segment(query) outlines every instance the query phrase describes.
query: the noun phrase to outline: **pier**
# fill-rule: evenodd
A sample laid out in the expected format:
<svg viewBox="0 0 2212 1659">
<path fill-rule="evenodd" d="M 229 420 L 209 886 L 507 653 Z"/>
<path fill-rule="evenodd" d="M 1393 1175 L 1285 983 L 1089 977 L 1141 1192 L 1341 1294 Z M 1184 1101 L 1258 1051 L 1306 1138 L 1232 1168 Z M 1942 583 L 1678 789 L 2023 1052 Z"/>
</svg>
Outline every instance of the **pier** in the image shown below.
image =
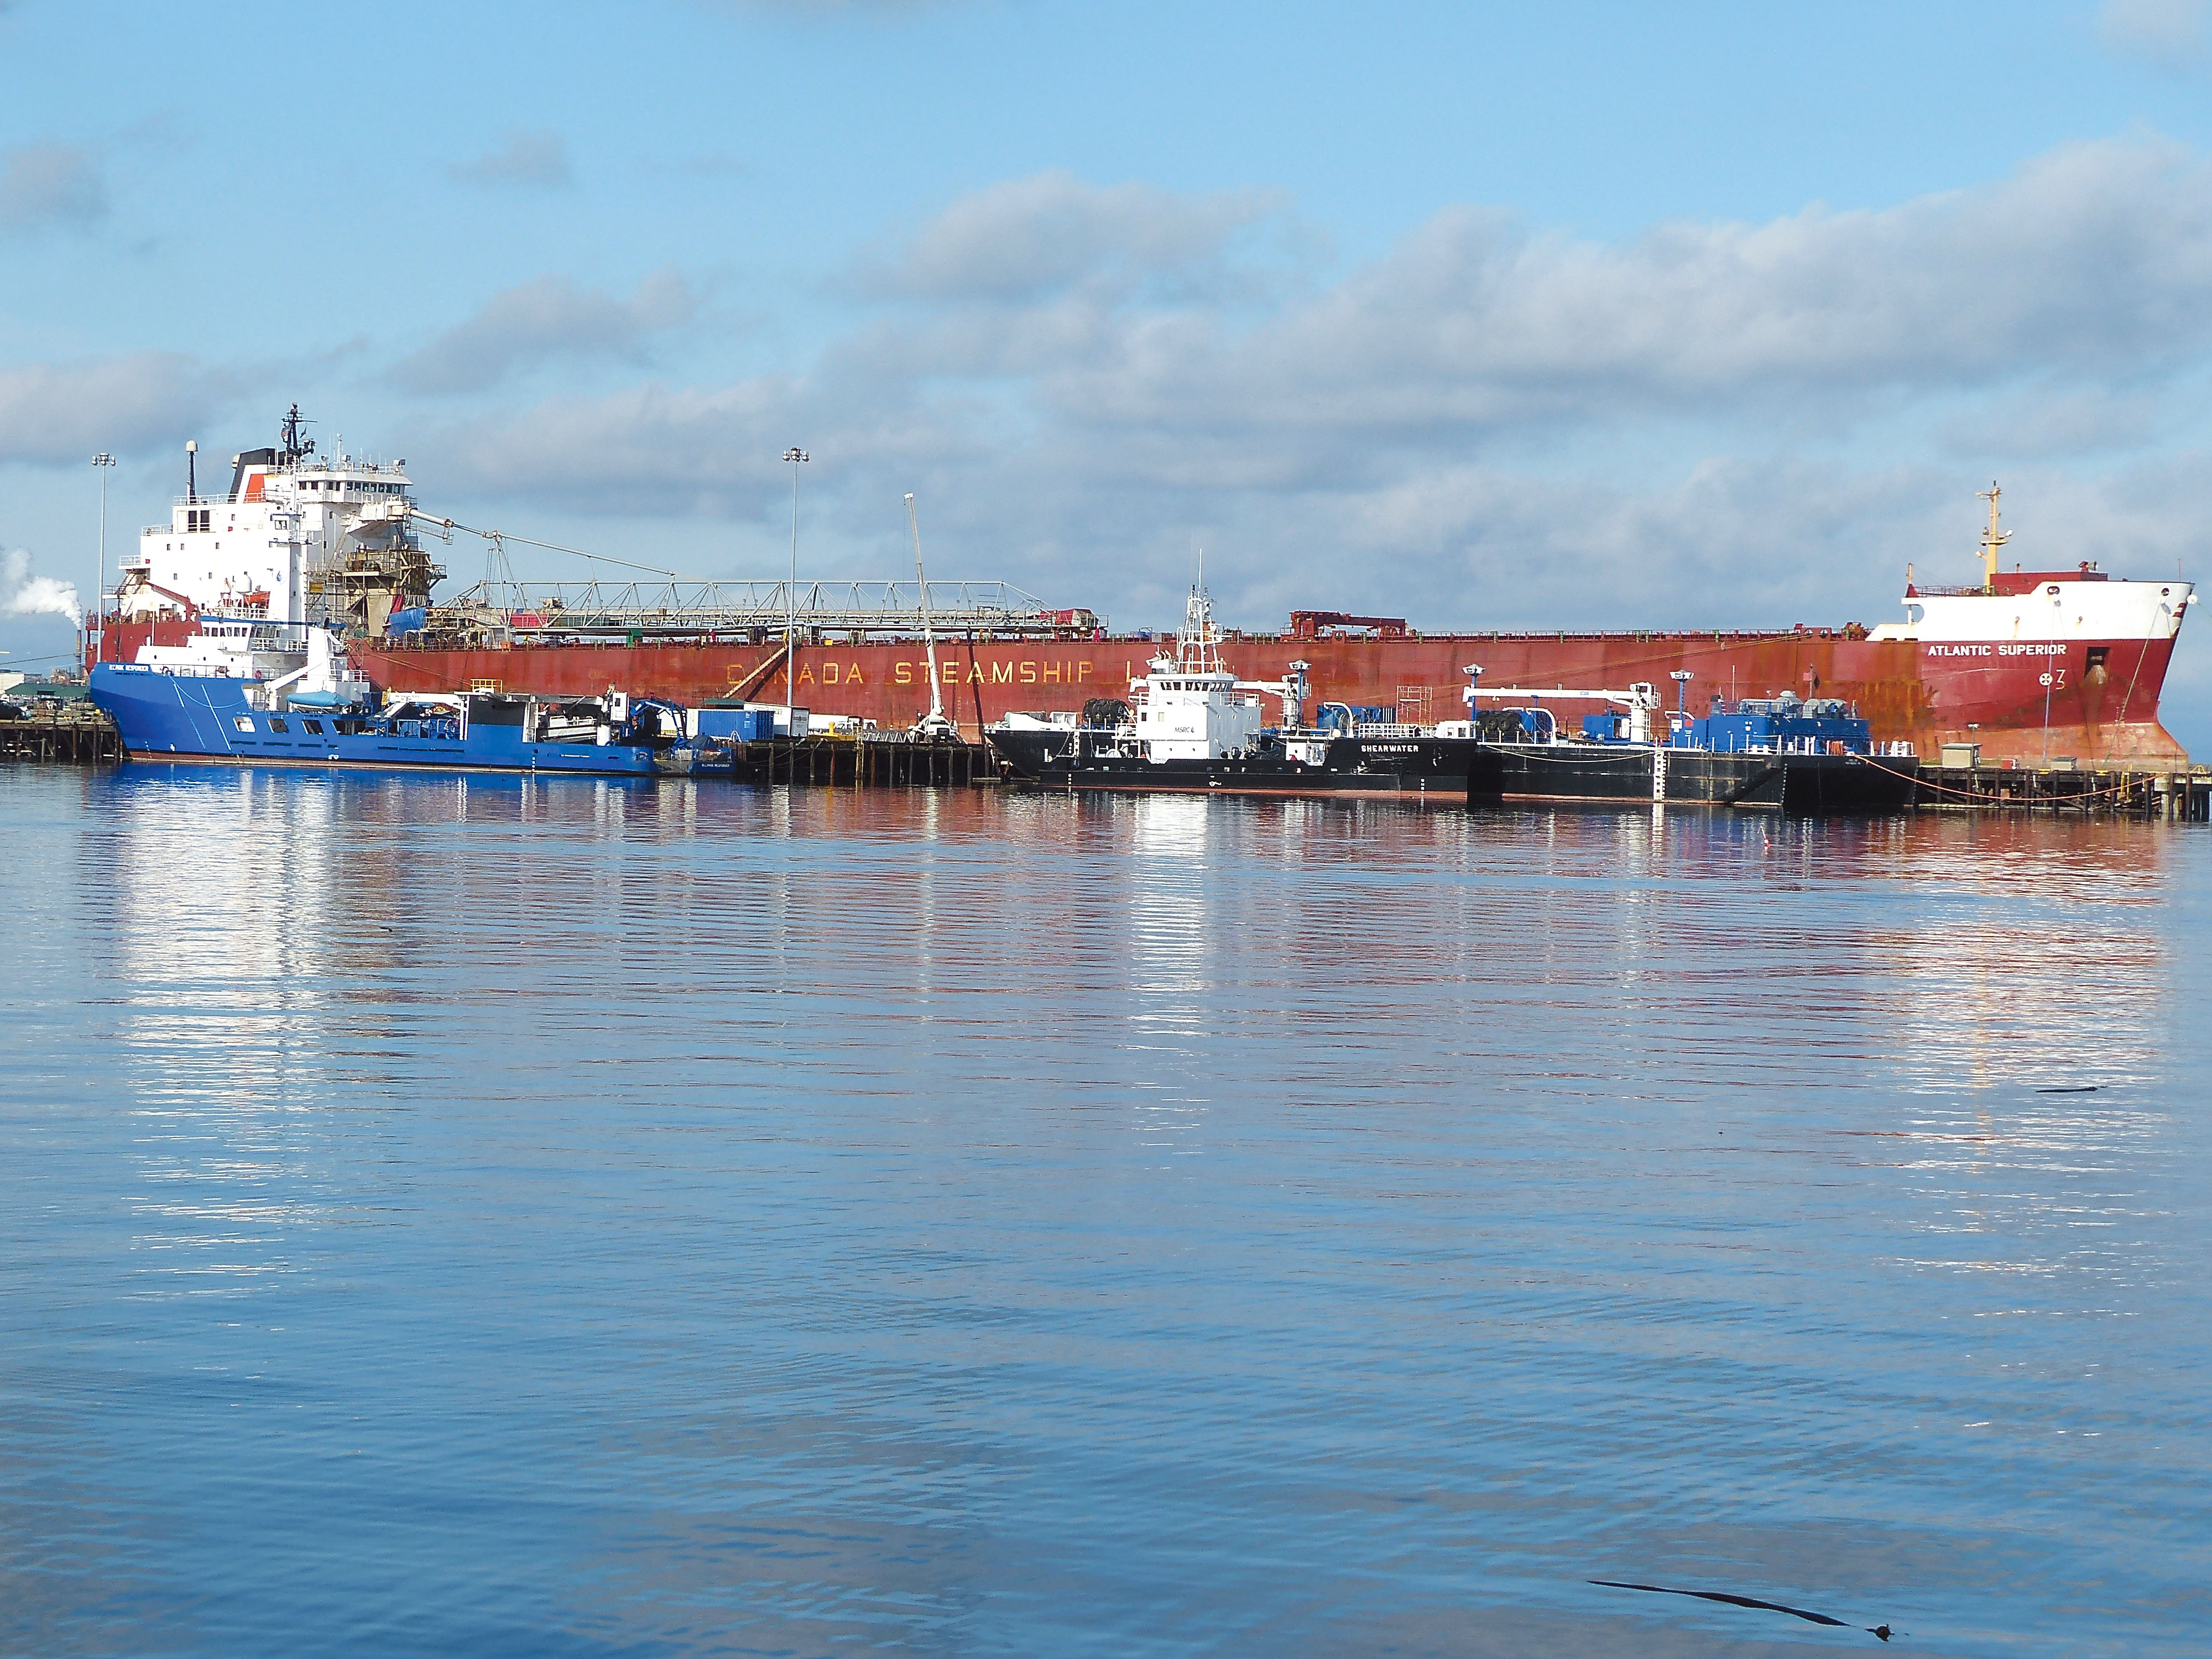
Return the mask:
<svg viewBox="0 0 2212 1659">
<path fill-rule="evenodd" d="M 2169 822 L 2212 823 L 2212 765 L 2153 769 L 1922 766 L 1915 792 L 1914 810 L 1943 812 L 2028 812 L 2129 817 Z M 820 735 L 716 745 L 702 750 L 694 775 L 753 784 L 830 787 L 966 787 L 1009 782 L 1008 769 L 986 743 L 910 741 L 901 735 Z M 0 718 L 0 759 L 87 765 L 112 764 L 124 759 L 118 731 L 105 714 L 84 702 L 33 708 L 21 719 Z"/>
<path fill-rule="evenodd" d="M 726 775 L 740 782 L 830 787 L 963 787 L 1002 781 L 1002 766 L 988 744 L 957 742 L 914 742 L 897 737 L 851 737 L 824 735 L 738 743 L 702 753 L 694 775 L 709 776 Z"/>
<path fill-rule="evenodd" d="M 76 764 L 113 763 L 123 758 L 119 732 L 106 714 L 85 702 L 73 702 L 57 707 L 33 708 L 22 719 L 0 719 L 0 758 Z"/>
<path fill-rule="evenodd" d="M 1916 810 L 1960 811 L 2049 811 L 2085 815 L 2120 816 L 2179 822 L 2212 822 L 2212 767 L 2197 766 L 2158 769 L 2078 769 L 2051 767 L 1923 766 L 1919 772 L 1915 803 Z"/>
</svg>

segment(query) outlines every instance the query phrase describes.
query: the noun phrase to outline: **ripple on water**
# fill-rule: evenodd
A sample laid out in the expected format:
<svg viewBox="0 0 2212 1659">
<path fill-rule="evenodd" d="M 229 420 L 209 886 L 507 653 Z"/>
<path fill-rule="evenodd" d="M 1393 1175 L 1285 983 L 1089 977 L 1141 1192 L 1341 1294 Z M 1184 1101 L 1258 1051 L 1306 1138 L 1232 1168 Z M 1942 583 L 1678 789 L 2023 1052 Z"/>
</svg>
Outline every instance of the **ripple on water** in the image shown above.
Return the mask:
<svg viewBox="0 0 2212 1659">
<path fill-rule="evenodd" d="M 4 773 L 19 957 L 0 1106 L 1 1632 L 38 1652 L 818 1652 L 859 1644 L 967 1652 L 1756 1652 L 1845 1639 L 1769 1613 L 1593 1589 L 1592 1577 L 1729 1589 L 1903 1629 L 1931 1653 L 2190 1653 L 2206 1618 L 2205 1251 L 2202 924 L 2212 846 L 2193 830 L 1989 819 L 1811 824 L 1723 816 L 1410 811 L 1390 806 L 129 769 Z"/>
</svg>

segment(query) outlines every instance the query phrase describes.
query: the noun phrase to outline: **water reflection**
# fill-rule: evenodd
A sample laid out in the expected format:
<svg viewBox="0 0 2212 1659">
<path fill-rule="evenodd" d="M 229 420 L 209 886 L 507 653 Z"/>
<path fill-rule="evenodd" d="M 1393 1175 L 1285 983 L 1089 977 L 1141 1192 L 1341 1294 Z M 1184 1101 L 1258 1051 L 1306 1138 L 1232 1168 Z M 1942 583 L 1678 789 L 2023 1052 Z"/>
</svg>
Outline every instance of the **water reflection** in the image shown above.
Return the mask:
<svg viewBox="0 0 2212 1659">
<path fill-rule="evenodd" d="M 146 1629 L 198 1619 L 203 1650 L 280 1652 L 301 1628 L 371 1628 L 404 1583 L 414 1645 L 455 1651 L 559 1629 L 583 1644 L 817 1651 L 849 1638 L 958 1651 L 1311 1646 L 1584 1650 L 1747 1638 L 1720 1613 L 1676 1631 L 1586 1601 L 1589 1575 L 1718 1582 L 1894 1615 L 1930 1650 L 2186 1651 L 2206 1437 L 2191 1391 L 2205 1346 L 2184 1292 L 2205 1246 L 2204 1127 L 2179 1109 L 2207 1060 L 2200 956 L 2183 943 L 2212 873 L 2196 830 L 1934 820 L 1820 826 L 1732 814 L 1416 811 L 1385 803 L 1119 800 L 969 791 L 741 790 L 710 783 L 125 772 L 30 813 L 9 884 L 41 986 L 12 1021 L 0 1150 L 0 1379 L 17 1528 L 132 1567 L 104 1591 Z M 2096 1095 L 2035 1095 L 2061 1066 L 2093 1068 Z"/>
</svg>

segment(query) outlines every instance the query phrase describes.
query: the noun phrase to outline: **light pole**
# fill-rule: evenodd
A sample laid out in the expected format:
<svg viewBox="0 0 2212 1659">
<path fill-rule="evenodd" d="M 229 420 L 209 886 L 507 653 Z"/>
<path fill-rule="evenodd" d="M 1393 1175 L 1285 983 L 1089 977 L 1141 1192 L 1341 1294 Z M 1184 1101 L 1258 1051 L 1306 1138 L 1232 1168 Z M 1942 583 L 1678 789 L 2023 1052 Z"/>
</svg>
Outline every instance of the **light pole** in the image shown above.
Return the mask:
<svg viewBox="0 0 2212 1659">
<path fill-rule="evenodd" d="M 793 676 L 796 623 L 796 560 L 798 544 L 798 498 L 799 466 L 811 459 L 804 450 L 794 446 L 786 451 L 781 459 L 793 465 L 792 504 L 792 550 L 790 581 L 787 589 L 787 615 L 786 670 L 787 734 L 795 737 L 795 680 Z"/>
<path fill-rule="evenodd" d="M 104 647 L 104 602 L 106 517 L 106 482 L 108 471 L 116 465 L 115 458 L 110 453 L 101 452 L 93 456 L 91 463 L 96 469 L 100 481 L 100 526 L 98 565 L 94 591 L 94 606 L 92 617 L 101 624 L 98 640 L 94 639 L 91 623 L 87 623 L 87 643 L 88 655 L 95 646 Z"/>
<path fill-rule="evenodd" d="M 2051 647 L 2045 652 L 2041 682 L 2045 692 L 2043 726 L 2043 767 L 2048 769 L 2050 757 L 2049 738 L 2053 694 L 2058 676 L 2055 665 L 2058 659 L 2057 641 L 2063 622 L 2063 598 L 2058 586 L 2053 583 L 2045 587 L 2053 606 L 2051 630 Z"/>
</svg>

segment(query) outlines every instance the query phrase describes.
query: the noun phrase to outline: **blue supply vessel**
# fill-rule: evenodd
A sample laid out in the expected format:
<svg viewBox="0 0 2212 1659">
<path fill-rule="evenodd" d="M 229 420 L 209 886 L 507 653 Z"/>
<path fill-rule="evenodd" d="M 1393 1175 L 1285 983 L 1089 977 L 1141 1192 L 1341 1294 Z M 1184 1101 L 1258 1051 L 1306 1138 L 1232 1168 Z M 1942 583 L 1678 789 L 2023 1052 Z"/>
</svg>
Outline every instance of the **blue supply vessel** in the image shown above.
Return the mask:
<svg viewBox="0 0 2212 1659">
<path fill-rule="evenodd" d="M 325 628 L 309 627 L 299 650 L 282 629 L 254 618 L 207 618 L 186 647 L 145 648 L 137 664 L 97 664 L 90 674 L 89 696 L 115 721 L 128 759 L 204 763 L 479 769 L 607 775 L 688 774 L 694 755 L 684 711 L 671 703 L 629 697 L 618 691 L 584 697 L 486 691 L 402 695 L 387 702 L 345 662 Z"/>
</svg>

